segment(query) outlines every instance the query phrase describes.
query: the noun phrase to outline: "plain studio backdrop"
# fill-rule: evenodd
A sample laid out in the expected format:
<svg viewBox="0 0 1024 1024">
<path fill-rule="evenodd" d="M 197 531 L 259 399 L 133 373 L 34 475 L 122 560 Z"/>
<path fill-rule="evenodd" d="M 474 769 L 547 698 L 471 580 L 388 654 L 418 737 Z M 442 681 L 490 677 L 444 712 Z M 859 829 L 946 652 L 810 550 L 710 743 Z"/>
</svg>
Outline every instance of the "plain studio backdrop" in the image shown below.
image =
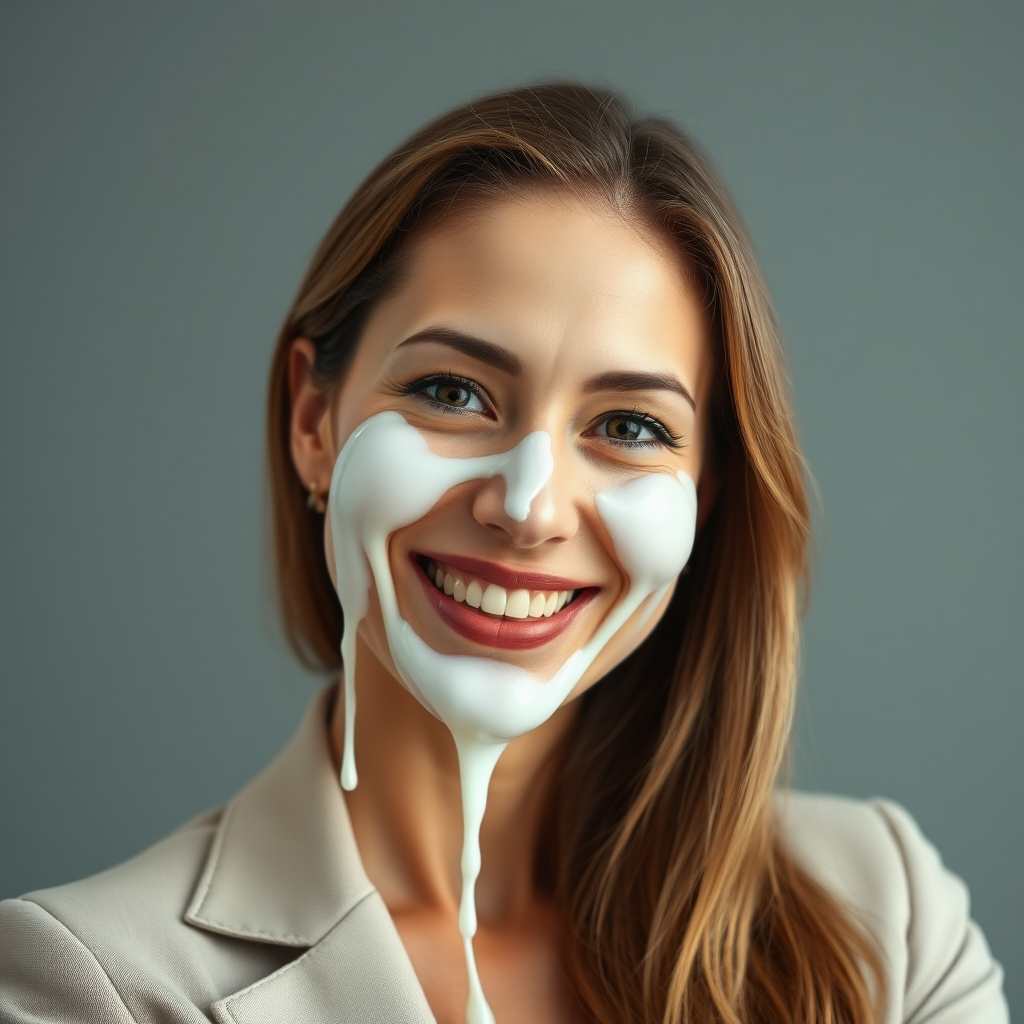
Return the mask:
<svg viewBox="0 0 1024 1024">
<path fill-rule="evenodd" d="M 735 195 L 763 262 L 788 345 L 801 437 L 823 500 L 794 761 L 802 788 L 900 800 L 971 888 L 975 913 L 1007 971 L 1011 1004 L 1024 1013 L 1024 673 L 1022 669 L 1024 366 L 1021 301 L 1024 278 L 1024 11 L 1020 3 L 575 2 L 552 0 L 343 3 L 4 3 L 0 12 L 2 104 L 2 353 L 0 365 L 0 897 L 67 881 L 117 863 L 237 790 L 285 744 L 318 682 L 292 663 L 275 624 L 266 549 L 263 449 L 265 376 L 276 331 L 317 241 L 355 186 L 385 153 L 428 118 L 484 92 L 556 76 L 615 86 L 645 108 L 675 118 L 708 149 Z"/>
</svg>

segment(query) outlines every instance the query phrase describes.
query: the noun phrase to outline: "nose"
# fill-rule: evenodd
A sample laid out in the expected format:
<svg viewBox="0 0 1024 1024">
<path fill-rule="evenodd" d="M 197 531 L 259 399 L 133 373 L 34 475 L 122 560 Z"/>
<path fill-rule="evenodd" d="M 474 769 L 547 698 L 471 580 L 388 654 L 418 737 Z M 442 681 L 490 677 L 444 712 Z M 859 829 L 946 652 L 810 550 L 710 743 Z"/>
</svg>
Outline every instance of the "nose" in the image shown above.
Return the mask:
<svg viewBox="0 0 1024 1024">
<path fill-rule="evenodd" d="M 510 460 L 496 475 L 481 484 L 473 499 L 472 512 L 477 521 L 492 531 L 503 533 L 514 546 L 532 549 L 549 541 L 560 541 L 570 539 L 579 528 L 579 518 L 572 495 L 563 474 L 558 472 L 550 451 L 550 436 L 538 432 L 527 436 L 511 454 Z"/>
</svg>

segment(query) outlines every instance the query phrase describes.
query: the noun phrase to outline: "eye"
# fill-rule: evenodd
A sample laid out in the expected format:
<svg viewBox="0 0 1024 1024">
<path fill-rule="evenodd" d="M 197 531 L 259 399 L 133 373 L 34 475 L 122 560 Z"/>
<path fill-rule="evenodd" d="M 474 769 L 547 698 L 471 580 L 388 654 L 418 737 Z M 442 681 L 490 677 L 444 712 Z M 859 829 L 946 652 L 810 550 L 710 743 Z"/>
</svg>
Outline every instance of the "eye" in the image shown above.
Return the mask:
<svg viewBox="0 0 1024 1024">
<path fill-rule="evenodd" d="M 607 437 L 614 443 L 627 447 L 655 447 L 663 445 L 673 448 L 681 447 L 680 439 L 653 416 L 637 412 L 628 413 L 617 412 L 607 416 L 597 424 L 593 431 L 594 435 Z"/>
<path fill-rule="evenodd" d="M 605 420 L 599 425 L 598 433 L 616 440 L 633 442 L 655 440 L 655 436 L 648 427 L 637 418 L 621 416 L 613 416 Z"/>
<path fill-rule="evenodd" d="M 477 385 L 469 379 L 446 375 L 435 375 L 412 383 L 403 388 L 406 393 L 420 395 L 430 404 L 444 411 L 457 412 L 474 412 L 483 413 L 487 411 Z"/>
</svg>

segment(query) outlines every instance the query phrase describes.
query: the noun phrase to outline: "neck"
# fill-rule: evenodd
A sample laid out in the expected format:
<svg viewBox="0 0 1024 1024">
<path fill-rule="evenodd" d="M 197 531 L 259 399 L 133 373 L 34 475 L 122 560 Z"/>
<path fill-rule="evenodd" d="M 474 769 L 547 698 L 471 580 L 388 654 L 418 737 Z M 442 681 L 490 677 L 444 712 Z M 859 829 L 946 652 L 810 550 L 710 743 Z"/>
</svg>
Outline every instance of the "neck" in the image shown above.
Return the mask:
<svg viewBox="0 0 1024 1024">
<path fill-rule="evenodd" d="M 462 806 L 458 764 L 454 742 L 447 728 L 429 713 L 359 640 L 357 655 L 355 749 L 359 782 L 356 789 L 345 794 L 353 828 L 367 874 L 392 912 L 434 909 L 457 916 L 461 887 Z M 481 833 L 482 868 L 475 892 L 481 926 L 498 927 L 532 913 L 541 897 L 535 889 L 534 874 L 542 816 L 561 748 L 575 715 L 575 704 L 564 706 L 539 728 L 509 743 L 493 771 Z M 331 746 L 336 765 L 341 763 L 344 705 L 339 698 L 331 722 Z"/>
</svg>

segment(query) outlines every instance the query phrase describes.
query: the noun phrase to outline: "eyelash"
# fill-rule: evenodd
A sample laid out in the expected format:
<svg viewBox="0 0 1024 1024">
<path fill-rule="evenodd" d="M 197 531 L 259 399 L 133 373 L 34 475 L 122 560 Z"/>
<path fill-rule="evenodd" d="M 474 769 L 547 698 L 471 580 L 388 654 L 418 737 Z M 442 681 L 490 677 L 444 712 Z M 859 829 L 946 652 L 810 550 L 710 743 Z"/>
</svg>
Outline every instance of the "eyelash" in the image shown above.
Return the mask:
<svg viewBox="0 0 1024 1024">
<path fill-rule="evenodd" d="M 681 436 L 673 432 L 655 417 L 634 407 L 631 411 L 620 410 L 606 413 L 598 423 L 603 423 L 615 418 L 619 418 L 631 420 L 641 423 L 655 435 L 655 439 L 635 440 L 629 440 L 607 437 L 609 441 L 616 445 L 629 448 L 665 446 L 674 449 L 679 449 L 685 446 Z"/>
<path fill-rule="evenodd" d="M 440 384 L 455 384 L 469 391 L 486 407 L 489 403 L 486 394 L 475 381 L 453 373 L 436 373 L 408 383 L 395 385 L 394 390 L 400 395 L 419 396 L 431 407 L 444 413 L 466 415 L 466 411 L 439 401 L 424 393 L 430 387 Z M 672 449 L 681 449 L 685 446 L 681 436 L 674 433 L 655 417 L 634 407 L 631 411 L 621 410 L 611 411 L 603 416 L 597 423 L 603 423 L 616 417 L 633 420 L 641 423 L 655 435 L 655 439 L 629 440 L 606 436 L 606 440 L 620 447 L 631 448 L 649 448 L 663 445 Z"/>
<path fill-rule="evenodd" d="M 489 404 L 489 400 L 485 392 L 473 380 L 451 373 L 438 373 L 404 384 L 397 385 L 395 389 L 401 395 L 418 395 L 431 407 L 443 412 L 463 415 L 472 411 L 445 404 L 424 393 L 429 388 L 439 384 L 454 384 L 465 389 L 475 396 L 485 407 Z"/>
</svg>

